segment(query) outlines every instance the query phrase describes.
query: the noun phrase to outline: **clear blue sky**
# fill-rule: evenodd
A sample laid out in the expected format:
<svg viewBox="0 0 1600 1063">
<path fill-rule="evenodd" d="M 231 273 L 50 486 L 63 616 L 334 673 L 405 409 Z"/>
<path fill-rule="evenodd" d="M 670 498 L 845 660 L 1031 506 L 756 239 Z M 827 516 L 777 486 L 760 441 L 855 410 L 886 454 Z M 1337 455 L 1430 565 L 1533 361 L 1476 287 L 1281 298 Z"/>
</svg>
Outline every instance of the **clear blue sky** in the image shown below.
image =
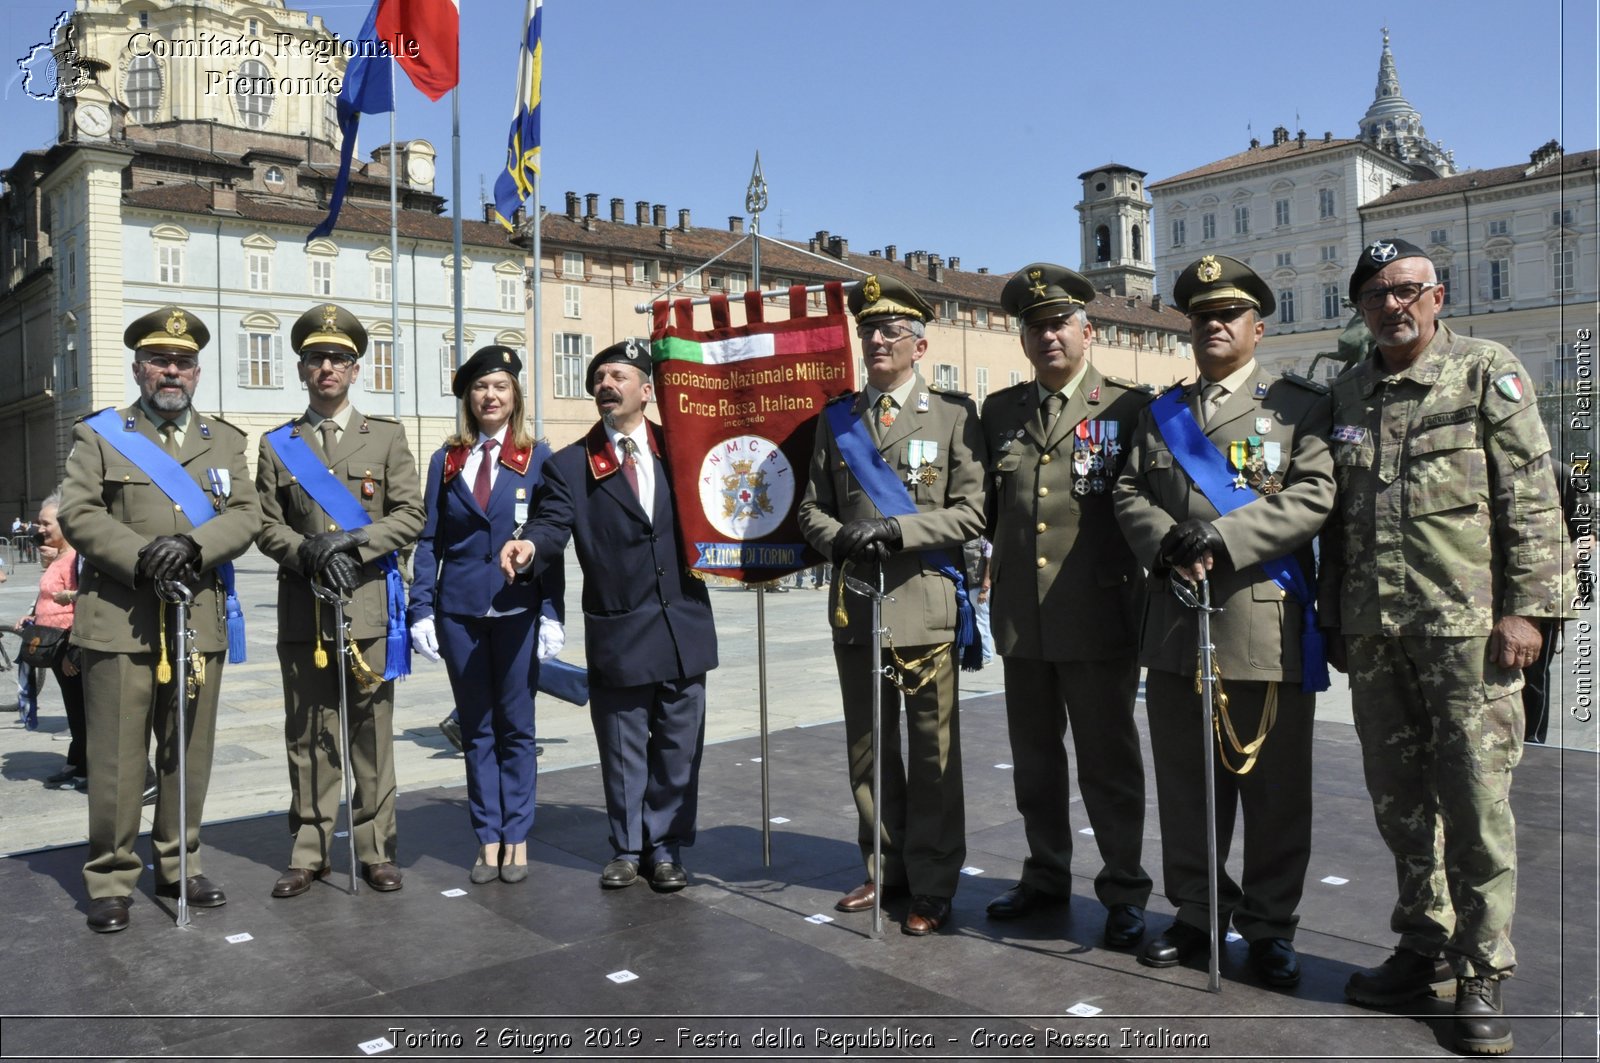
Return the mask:
<svg viewBox="0 0 1600 1063">
<path fill-rule="evenodd" d="M 1553 137 L 1573 151 L 1597 146 L 1595 0 L 1428 4 L 1350 0 L 1334 4 L 1239 0 L 1219 8 L 1162 0 L 1134 5 L 1074 0 L 804 0 L 545 0 L 543 204 L 559 212 L 567 190 L 626 199 L 629 219 L 637 199 L 692 210 L 695 224 L 719 226 L 741 212 L 754 153 L 759 148 L 771 196 L 763 231 L 799 240 L 825 228 L 861 252 L 886 245 L 961 257 L 963 268 L 1010 270 L 1036 258 L 1078 264 L 1077 174 L 1112 160 L 1147 171 L 1151 182 L 1244 149 L 1252 133 L 1267 140 L 1274 125 L 1350 138 L 1374 94 L 1383 26 L 1388 25 L 1403 92 L 1463 168 L 1510 165 Z M 523 0 L 463 0 L 462 197 L 470 217 L 502 162 L 513 93 Z M 0 168 L 55 137 L 55 107 L 22 96 L 13 63 L 69 0 L 6 0 L 0 7 L 0 40 L 6 41 Z M 449 195 L 450 105 L 432 104 L 405 84 L 399 104 L 399 137 L 426 137 L 440 149 L 440 191 Z M 357 33 L 369 0 L 307 0 L 289 6 L 319 14 L 342 37 Z M 365 119 L 364 152 L 387 133 L 382 117 Z"/>
</svg>

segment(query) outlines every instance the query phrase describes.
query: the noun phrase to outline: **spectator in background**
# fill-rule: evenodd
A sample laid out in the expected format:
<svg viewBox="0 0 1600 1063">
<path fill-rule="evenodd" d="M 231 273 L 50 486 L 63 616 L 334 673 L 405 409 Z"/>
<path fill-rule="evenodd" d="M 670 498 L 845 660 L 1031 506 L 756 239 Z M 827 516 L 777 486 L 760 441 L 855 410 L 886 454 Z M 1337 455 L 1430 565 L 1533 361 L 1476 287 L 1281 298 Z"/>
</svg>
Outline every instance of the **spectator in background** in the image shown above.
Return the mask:
<svg viewBox="0 0 1600 1063">
<path fill-rule="evenodd" d="M 56 518 L 61 496 L 58 489 L 45 500 L 39 513 L 40 553 L 48 556 L 47 566 L 40 579 L 38 596 L 30 614 L 16 622 L 15 629 L 20 632 L 30 625 L 71 631 L 78 585 L 77 554 L 65 541 Z M 53 789 L 86 789 L 87 769 L 83 688 L 76 649 L 66 646 L 63 638 L 63 649 L 51 670 L 61 692 L 71 737 L 63 768 L 45 780 L 45 787 Z M 34 684 L 34 711 L 29 729 L 36 727 L 36 702 L 38 683 L 36 676 Z"/>
</svg>

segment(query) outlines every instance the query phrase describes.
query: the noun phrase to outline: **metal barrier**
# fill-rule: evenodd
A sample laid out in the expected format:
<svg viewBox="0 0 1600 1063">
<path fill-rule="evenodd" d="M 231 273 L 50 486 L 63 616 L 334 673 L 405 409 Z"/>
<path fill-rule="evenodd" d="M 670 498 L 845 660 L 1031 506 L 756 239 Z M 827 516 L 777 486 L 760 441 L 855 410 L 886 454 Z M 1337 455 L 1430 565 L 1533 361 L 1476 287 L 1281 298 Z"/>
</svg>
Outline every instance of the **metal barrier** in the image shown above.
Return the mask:
<svg viewBox="0 0 1600 1063">
<path fill-rule="evenodd" d="M 9 569 L 21 564 L 36 563 L 38 559 L 38 546 L 30 536 L 19 535 L 0 539 L 0 557 Z"/>
</svg>

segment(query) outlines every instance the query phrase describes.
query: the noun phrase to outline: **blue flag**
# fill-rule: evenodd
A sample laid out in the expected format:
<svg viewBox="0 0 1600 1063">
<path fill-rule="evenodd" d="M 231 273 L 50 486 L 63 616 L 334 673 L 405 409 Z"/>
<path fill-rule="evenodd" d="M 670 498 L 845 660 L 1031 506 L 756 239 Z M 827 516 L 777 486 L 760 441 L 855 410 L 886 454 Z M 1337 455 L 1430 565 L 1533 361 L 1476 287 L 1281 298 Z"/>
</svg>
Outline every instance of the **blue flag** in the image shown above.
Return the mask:
<svg viewBox="0 0 1600 1063">
<path fill-rule="evenodd" d="M 306 242 L 328 235 L 334 229 L 348 185 L 353 152 L 361 113 L 373 114 L 391 112 L 394 108 L 388 45 L 377 39 L 375 27 L 379 7 L 384 0 L 375 0 L 357 39 L 356 54 L 349 60 L 337 104 L 337 115 L 342 136 L 340 168 L 330 197 L 328 217 L 306 237 Z"/>
<path fill-rule="evenodd" d="M 506 164 L 495 185 L 496 218 L 508 229 L 514 228 L 510 218 L 532 193 L 534 180 L 540 166 L 540 117 L 542 58 L 542 0 L 528 0 L 524 35 L 519 64 L 517 103 L 509 134 Z"/>
</svg>

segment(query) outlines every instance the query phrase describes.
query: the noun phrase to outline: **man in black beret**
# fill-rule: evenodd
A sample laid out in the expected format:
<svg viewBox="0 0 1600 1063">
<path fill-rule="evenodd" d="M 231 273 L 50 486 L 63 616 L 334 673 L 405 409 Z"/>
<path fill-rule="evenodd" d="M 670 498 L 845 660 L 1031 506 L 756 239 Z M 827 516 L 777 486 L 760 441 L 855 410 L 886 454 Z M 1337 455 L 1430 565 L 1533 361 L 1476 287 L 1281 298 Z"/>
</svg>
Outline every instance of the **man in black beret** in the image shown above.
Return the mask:
<svg viewBox="0 0 1600 1063">
<path fill-rule="evenodd" d="M 1138 561 L 1151 572 L 1140 643 L 1161 828 L 1165 893 L 1178 912 L 1173 924 L 1142 951 L 1140 962 L 1156 967 L 1174 966 L 1207 949 L 1213 922 L 1221 936 L 1230 920 L 1248 944 L 1252 967 L 1265 984 L 1286 988 L 1299 983 L 1300 967 L 1293 943 L 1311 842 L 1311 755 L 1315 693 L 1328 685 L 1315 616 L 1313 539 L 1334 502 L 1333 468 L 1327 438 L 1331 416 L 1325 388 L 1268 373 L 1253 356 L 1275 302 L 1267 283 L 1242 261 L 1209 254 L 1186 268 L 1173 286 L 1174 302 L 1188 315 L 1199 380 L 1169 390 L 1142 410 L 1115 494 L 1117 516 Z M 1181 603 L 1170 584 L 1176 579 L 1197 590 L 1200 580 L 1210 584 L 1214 661 L 1226 684 L 1214 743 L 1219 911 L 1210 911 L 1204 762 L 1195 745 L 1207 725 L 1196 683 L 1198 611 Z M 1236 883 L 1225 868 L 1238 806 L 1243 805 L 1246 836 L 1242 879 Z"/>
<path fill-rule="evenodd" d="M 1077 754 L 1078 786 L 1103 864 L 1095 877 L 1095 893 L 1108 910 L 1104 939 L 1112 947 L 1128 948 L 1141 938 L 1151 881 L 1141 862 L 1145 807 L 1144 772 L 1134 708 L 1139 678 L 1137 621 L 1144 591 L 1144 573 L 1116 522 L 1111 493 L 1138 413 L 1150 400 L 1151 389 L 1101 374 L 1088 358 L 1096 334 L 1084 308 L 1095 296 L 1091 282 L 1067 267 L 1041 262 L 1025 266 L 1008 280 L 1000 296 L 1005 311 L 1021 320 L 1021 343 L 1036 379 L 995 392 L 983 403 L 982 422 L 990 461 L 989 534 L 995 545 L 990 574 L 994 637 L 1005 668 L 1006 714 L 1013 760 L 1015 793 L 1030 847 L 1019 882 L 988 905 L 990 919 L 1011 919 L 1071 898 L 1073 834 L 1069 762 L 1063 741 L 1070 718 Z"/>
<path fill-rule="evenodd" d="M 397 852 L 393 742 L 394 679 L 409 670 L 403 588 L 396 599 L 394 552 L 416 541 L 424 520 L 420 481 L 403 427 L 397 420 L 360 413 L 348 400 L 367 347 L 367 332 L 350 311 L 333 303 L 318 303 L 292 325 L 291 339 L 310 404 L 302 415 L 261 438 L 256 485 L 264 516 L 259 548 L 279 565 L 278 650 L 285 695 L 285 733 L 291 790 L 288 824 L 293 838 L 288 867 L 271 891 L 277 899 L 298 896 L 327 874 L 342 791 L 341 752 L 338 748 L 339 668 L 349 667 L 350 766 L 354 784 L 352 819 L 356 854 L 367 883 L 380 893 L 402 888 Z M 344 595 L 352 654 L 343 653 L 344 634 L 335 630 L 333 609 L 314 600 L 312 579 Z"/>
<path fill-rule="evenodd" d="M 584 574 L 583 605 L 592 719 L 599 749 L 613 857 L 600 873 L 602 889 L 632 886 L 644 869 L 654 890 L 675 892 L 689 884 L 679 849 L 693 844 L 696 828 L 699 772 L 704 738 L 706 673 L 718 664 L 716 635 L 707 587 L 684 565 L 661 429 L 644 415 L 653 397 L 650 350 L 645 341 L 629 339 L 600 351 L 589 363 L 585 382 L 602 417 L 581 440 L 561 450 L 546 465 L 531 520 L 501 551 L 501 564 L 508 580 L 557 565 L 571 540 Z"/>
</svg>

